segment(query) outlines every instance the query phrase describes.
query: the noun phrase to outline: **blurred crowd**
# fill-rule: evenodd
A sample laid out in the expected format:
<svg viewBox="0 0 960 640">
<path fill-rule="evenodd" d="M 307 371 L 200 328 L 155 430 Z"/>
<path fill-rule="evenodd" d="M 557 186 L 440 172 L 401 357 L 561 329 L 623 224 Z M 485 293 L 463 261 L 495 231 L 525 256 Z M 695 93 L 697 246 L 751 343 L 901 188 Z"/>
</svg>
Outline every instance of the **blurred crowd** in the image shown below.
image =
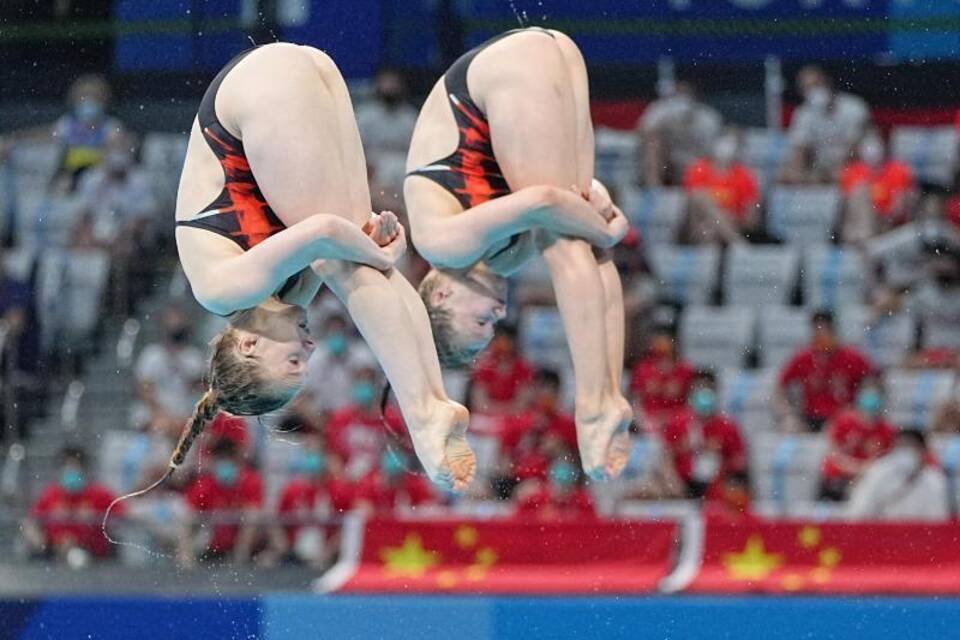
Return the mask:
<svg viewBox="0 0 960 640">
<path fill-rule="evenodd" d="M 840 90 L 824 71 L 809 65 L 795 77 L 799 98 L 774 167 L 746 162 L 748 131 L 728 123 L 684 80 L 645 109 L 632 135 L 634 175 L 616 180 L 600 175 L 636 226 L 615 255 L 623 277 L 627 312 L 627 392 L 638 416 L 633 429 L 634 453 L 624 478 L 608 488 L 587 482 L 580 470 L 570 391 L 571 371 L 565 352 L 556 350 L 559 319 L 549 310 L 553 292 L 534 266 L 513 288 L 514 309 L 488 348 L 468 371 L 450 372 L 447 385 L 472 411 L 471 437 L 478 456 L 478 479 L 464 497 L 444 492 L 425 480 L 375 361 L 334 298 L 323 291 L 311 309 L 310 322 L 317 344 L 304 389 L 282 414 L 258 420 L 221 416 L 207 429 L 189 464 L 151 498 L 122 503 L 114 512 L 116 533 L 177 557 L 183 566 L 216 559 L 271 565 L 287 561 L 322 566 L 335 557 L 342 515 L 356 510 L 377 517 L 474 513 L 549 520 L 610 516 L 626 501 L 682 501 L 737 519 L 765 513 L 762 504 L 785 496 L 761 491 L 767 477 L 791 466 L 793 448 L 811 446 L 818 452 L 800 471 L 814 480 L 808 501 L 827 506 L 831 518 L 945 520 L 957 511 L 953 469 L 943 458 L 942 439 L 960 432 L 960 214 L 954 179 L 932 184 L 910 163 L 890 152 L 889 133 L 875 126 L 865 101 Z M 57 143 L 58 168 L 45 188 L 44 209 L 59 222 L 39 236 L 65 256 L 58 287 L 83 287 L 99 312 L 134 315 L 139 297 L 157 284 L 158 247 L 170 247 L 169 193 L 158 193 L 138 161 L 138 140 L 108 113 L 110 91 L 101 78 L 81 78 L 70 91 L 68 113 L 52 126 L 7 136 L 0 149 L 7 159 L 39 137 Z M 143 486 L 159 476 L 204 384 L 205 358 L 197 315 L 173 298 L 154 321 L 160 338 L 140 349 L 133 367 L 137 396 L 121 446 L 105 451 L 65 448 L 58 476 L 36 499 L 21 529 L 30 555 L 80 562 L 118 552 L 99 536 L 101 515 L 115 494 Z M 768 359 L 750 324 L 733 362 L 693 348 L 706 332 L 690 319 L 695 306 L 705 311 L 705 324 L 716 323 L 726 310 L 742 306 L 718 278 L 737 251 L 759 248 L 795 249 L 773 222 L 777 191 L 805 196 L 805 189 L 836 193 L 836 213 L 825 238 L 833 271 L 813 285 L 845 291 L 841 264 L 851 255 L 857 266 L 855 294 L 817 297 L 803 283 L 805 269 L 780 288 L 791 334 L 779 359 Z M 403 213 L 402 190 L 406 149 L 417 115 L 400 72 L 383 70 L 355 109 L 367 156 L 374 207 Z M 96 341 L 96 320 L 76 335 L 76 314 L 37 323 L 39 280 L 20 277 L 0 269 L 0 336 L 5 336 L 4 365 L 28 379 L 51 354 L 80 354 Z M 676 193 L 678 217 L 665 238 L 648 233 L 649 211 L 629 205 L 632 193 L 644 202 Z M 905 315 L 910 327 L 892 348 L 878 349 L 869 336 Z M 76 259 L 99 254 L 106 265 L 96 290 Z M 913 414 L 905 423 L 890 406 L 915 382 Z M 713 279 L 700 298 L 676 292 L 674 279 L 695 283 L 696 278 Z M 861 334 L 842 330 L 851 304 L 862 310 Z M 415 280 L 426 268 L 412 250 L 404 268 Z M 703 276 L 684 259 L 717 255 Z M 746 424 L 750 402 L 760 406 L 762 425 Z M 763 376 L 771 382 L 759 391 L 742 382 Z M 681 256 L 664 270 L 656 257 Z"/>
</svg>

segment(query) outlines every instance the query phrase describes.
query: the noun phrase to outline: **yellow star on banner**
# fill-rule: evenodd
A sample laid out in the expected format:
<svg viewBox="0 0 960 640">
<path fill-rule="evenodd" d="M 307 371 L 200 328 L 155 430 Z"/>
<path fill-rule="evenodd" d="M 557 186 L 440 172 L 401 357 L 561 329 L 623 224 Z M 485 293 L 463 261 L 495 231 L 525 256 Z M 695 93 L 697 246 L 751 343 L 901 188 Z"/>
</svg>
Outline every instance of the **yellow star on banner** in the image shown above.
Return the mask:
<svg viewBox="0 0 960 640">
<path fill-rule="evenodd" d="M 821 537 L 821 532 L 819 528 L 807 524 L 798 531 L 798 543 L 805 548 L 810 549 L 814 548 L 820 543 Z"/>
<path fill-rule="evenodd" d="M 760 536 L 754 535 L 747 540 L 744 550 L 739 553 L 730 553 L 724 554 L 723 563 L 731 577 L 735 579 L 750 580 L 763 579 L 782 564 L 782 555 L 767 553 L 764 548 L 763 540 Z"/>
<path fill-rule="evenodd" d="M 496 562 L 498 557 L 495 551 L 489 547 L 485 547 L 477 551 L 475 558 L 476 565 L 483 567 L 492 567 Z"/>
<path fill-rule="evenodd" d="M 454 531 L 454 538 L 458 546 L 466 549 L 476 545 L 478 536 L 476 528 L 466 525 L 461 525 Z"/>
<path fill-rule="evenodd" d="M 421 576 L 431 567 L 439 562 L 439 554 L 434 551 L 424 549 L 420 535 L 413 533 L 408 533 L 400 547 L 389 547 L 381 549 L 379 554 L 385 566 L 387 572 L 396 576 L 410 576 L 417 577 Z"/>
<path fill-rule="evenodd" d="M 823 567 L 818 567 L 810 570 L 810 577 L 815 583 L 822 584 L 829 582 L 831 574 L 830 569 Z"/>
<path fill-rule="evenodd" d="M 438 586 L 442 588 L 451 588 L 456 585 L 458 580 L 454 572 L 449 570 L 445 570 L 438 573 L 436 578 Z"/>
<path fill-rule="evenodd" d="M 819 562 L 821 566 L 829 568 L 835 567 L 840 561 L 841 555 L 838 549 L 834 547 L 829 547 L 822 550 L 819 554 Z"/>
</svg>

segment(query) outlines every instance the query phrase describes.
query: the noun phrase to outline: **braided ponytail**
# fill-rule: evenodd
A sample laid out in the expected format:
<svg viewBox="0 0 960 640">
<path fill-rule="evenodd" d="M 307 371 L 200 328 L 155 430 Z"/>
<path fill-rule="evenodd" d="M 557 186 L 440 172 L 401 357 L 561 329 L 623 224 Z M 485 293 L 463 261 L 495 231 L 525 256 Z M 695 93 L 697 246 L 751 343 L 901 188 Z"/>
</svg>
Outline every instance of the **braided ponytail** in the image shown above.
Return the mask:
<svg viewBox="0 0 960 640">
<path fill-rule="evenodd" d="M 179 441 L 170 459 L 170 468 L 175 469 L 182 465 L 194 442 L 209 422 L 215 418 L 219 410 L 218 396 L 212 388 L 207 390 L 196 405 L 192 416 L 184 427 Z"/>
</svg>

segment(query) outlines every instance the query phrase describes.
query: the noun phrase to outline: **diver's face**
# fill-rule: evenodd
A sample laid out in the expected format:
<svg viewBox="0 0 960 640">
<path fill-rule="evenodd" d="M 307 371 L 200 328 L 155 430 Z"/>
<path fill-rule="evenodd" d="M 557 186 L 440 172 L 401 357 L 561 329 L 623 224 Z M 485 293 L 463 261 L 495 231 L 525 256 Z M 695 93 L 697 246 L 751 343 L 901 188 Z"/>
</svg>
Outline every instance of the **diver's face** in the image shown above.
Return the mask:
<svg viewBox="0 0 960 640">
<path fill-rule="evenodd" d="M 506 281 L 502 278 L 490 275 L 469 274 L 465 276 L 450 276 L 443 289 L 444 296 L 442 307 L 451 313 L 453 329 L 459 338 L 461 348 L 478 351 L 486 347 L 494 337 L 494 325 L 506 316 Z"/>
<path fill-rule="evenodd" d="M 280 307 L 267 309 L 261 308 L 256 309 L 254 321 L 246 331 L 246 338 L 241 341 L 241 349 L 245 355 L 252 355 L 261 363 L 269 377 L 292 387 L 300 387 L 307 369 L 307 364 L 315 346 L 309 335 L 305 310 L 296 306 L 284 305 Z"/>
</svg>

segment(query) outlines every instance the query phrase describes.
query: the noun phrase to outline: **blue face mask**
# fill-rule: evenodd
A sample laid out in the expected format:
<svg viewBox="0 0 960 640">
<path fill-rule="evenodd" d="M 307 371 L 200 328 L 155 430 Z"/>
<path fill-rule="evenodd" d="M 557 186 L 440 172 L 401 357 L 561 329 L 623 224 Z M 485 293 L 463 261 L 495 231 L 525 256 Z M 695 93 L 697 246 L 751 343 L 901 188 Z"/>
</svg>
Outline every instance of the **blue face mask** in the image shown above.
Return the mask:
<svg viewBox="0 0 960 640">
<path fill-rule="evenodd" d="M 563 460 L 557 460 L 551 466 L 549 470 L 549 477 L 550 481 L 553 485 L 562 488 L 566 488 L 576 483 L 577 478 L 577 471 L 571 463 Z"/>
<path fill-rule="evenodd" d="M 878 414 L 882 407 L 882 399 L 880 393 L 877 389 L 869 388 L 860 391 L 857 397 L 857 406 L 860 411 L 870 416 L 874 416 Z"/>
<path fill-rule="evenodd" d="M 83 490 L 86 485 L 86 479 L 82 471 L 70 468 L 71 469 L 65 469 L 62 473 L 60 482 L 63 489 L 69 493 L 77 493 Z"/>
<path fill-rule="evenodd" d="M 388 477 L 395 477 L 400 475 L 406 471 L 406 465 L 402 455 L 389 451 L 385 451 L 381 458 L 381 471 Z"/>
<path fill-rule="evenodd" d="M 75 106 L 75 114 L 78 119 L 83 122 L 90 123 L 99 119 L 103 112 L 103 106 L 99 101 L 88 99 L 84 99 Z"/>
<path fill-rule="evenodd" d="M 325 460 L 322 454 L 318 452 L 308 452 L 300 459 L 298 467 L 301 473 L 312 476 L 318 476 L 323 473 L 325 466 Z"/>
<path fill-rule="evenodd" d="M 371 405 L 375 399 L 376 393 L 376 389 L 372 383 L 367 381 L 360 381 L 353 384 L 351 391 L 351 397 L 354 403 L 365 406 Z"/>
<path fill-rule="evenodd" d="M 345 335 L 341 333 L 334 333 L 327 336 L 326 343 L 328 350 L 334 355 L 339 356 L 345 353 L 348 345 L 347 340 Z"/>
<path fill-rule="evenodd" d="M 226 460 L 221 460 L 216 463 L 214 469 L 214 475 L 218 483 L 227 486 L 232 486 L 236 484 L 239 474 L 239 470 L 237 466 L 234 462 Z"/>
<path fill-rule="evenodd" d="M 690 403 L 693 410 L 697 415 L 703 417 L 713 415 L 716 411 L 716 407 L 717 401 L 716 394 L 712 389 L 702 388 L 696 390 L 692 395 L 690 399 Z"/>
</svg>

